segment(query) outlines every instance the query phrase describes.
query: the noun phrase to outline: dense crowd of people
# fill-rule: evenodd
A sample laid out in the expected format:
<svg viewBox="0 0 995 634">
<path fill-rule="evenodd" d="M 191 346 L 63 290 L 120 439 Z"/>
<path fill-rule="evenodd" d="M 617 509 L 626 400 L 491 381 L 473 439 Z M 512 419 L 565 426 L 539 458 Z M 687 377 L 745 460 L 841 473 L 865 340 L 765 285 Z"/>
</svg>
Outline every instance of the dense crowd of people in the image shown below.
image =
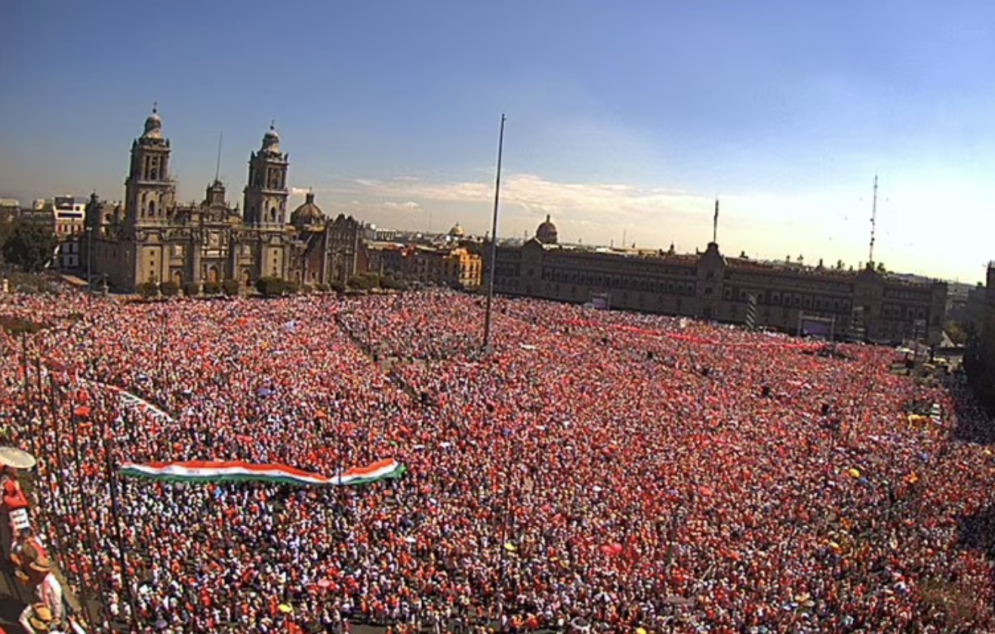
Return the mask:
<svg viewBox="0 0 995 634">
<path fill-rule="evenodd" d="M 481 353 L 483 300 L 445 291 L 341 299 L 334 296 L 136 303 L 94 297 L 9 295 L 0 299 L 0 315 L 43 322 L 44 328 L 23 339 L 0 333 L 7 363 L 0 367 L 0 417 L 8 441 L 40 456 L 37 523 L 43 527 L 74 593 L 106 606 L 102 620 L 130 623 L 133 632 L 341 632 L 360 622 L 389 626 L 392 632 L 569 629 L 611 632 L 740 633 L 995 631 L 991 537 L 995 457 L 977 438 L 986 422 L 964 394 L 890 373 L 894 350 L 845 344 L 830 354 L 805 341 L 675 318 L 607 312 L 534 301 L 496 299 L 491 352 Z M 246 483 L 180 484 L 115 477 L 121 462 L 224 460 L 282 464 L 324 475 L 391 457 L 407 468 L 404 478 L 358 487 L 294 487 Z M 157 405 L 137 408 L 112 386 Z M 916 415 L 937 404 L 941 418 Z"/>
</svg>

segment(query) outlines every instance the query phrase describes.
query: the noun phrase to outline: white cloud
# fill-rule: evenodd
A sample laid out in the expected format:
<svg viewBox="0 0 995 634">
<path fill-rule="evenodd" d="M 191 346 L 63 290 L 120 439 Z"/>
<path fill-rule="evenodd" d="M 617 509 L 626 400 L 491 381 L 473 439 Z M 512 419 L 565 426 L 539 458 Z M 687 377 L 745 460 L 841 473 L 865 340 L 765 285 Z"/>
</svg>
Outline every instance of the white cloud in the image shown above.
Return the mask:
<svg viewBox="0 0 995 634">
<path fill-rule="evenodd" d="M 502 180 L 500 236 L 532 235 L 538 223 L 551 214 L 563 241 L 605 244 L 636 243 L 639 247 L 665 248 L 673 241 L 678 249 L 690 253 L 711 241 L 714 197 L 676 189 L 616 182 L 563 182 L 527 173 L 510 173 Z M 867 258 L 870 202 L 863 193 L 830 189 L 784 194 L 762 192 L 740 192 L 722 195 L 718 239 L 724 253 L 766 258 L 804 255 L 806 260 L 834 262 L 838 259 L 855 266 Z M 482 173 L 479 180 L 432 182 L 409 177 L 352 180 L 351 187 L 329 189 L 355 212 L 380 225 L 422 230 L 444 228 L 458 222 L 472 235 L 489 233 L 495 183 Z M 874 259 L 885 262 L 890 268 L 965 279 L 976 266 L 973 260 L 948 249 L 928 258 L 935 249 L 936 210 L 971 205 L 969 201 L 952 201 L 948 191 L 916 191 L 918 200 L 879 201 L 878 240 Z M 970 253 L 987 253 L 982 245 L 971 244 Z M 981 241 L 981 232 L 962 241 Z"/>
<path fill-rule="evenodd" d="M 412 201 L 402 202 L 389 201 L 382 204 L 384 208 L 391 210 L 406 211 L 420 211 L 420 205 L 416 202 Z"/>
<path fill-rule="evenodd" d="M 641 188 L 633 185 L 613 183 L 576 183 L 551 181 L 532 174 L 512 174 L 503 179 L 501 193 L 502 204 L 517 206 L 538 218 L 547 214 L 558 216 L 563 221 L 602 220 L 609 216 L 631 222 L 642 222 L 649 216 L 658 216 L 661 212 L 680 213 L 698 213 L 709 199 L 675 190 Z M 395 179 L 390 182 L 356 180 L 368 188 L 368 193 L 377 196 L 454 203 L 485 203 L 493 200 L 495 184 L 483 181 L 468 181 L 449 183 L 428 183 L 415 180 Z"/>
<path fill-rule="evenodd" d="M 291 187 L 290 190 L 291 195 L 296 196 L 303 196 L 311 191 L 309 188 Z"/>
</svg>

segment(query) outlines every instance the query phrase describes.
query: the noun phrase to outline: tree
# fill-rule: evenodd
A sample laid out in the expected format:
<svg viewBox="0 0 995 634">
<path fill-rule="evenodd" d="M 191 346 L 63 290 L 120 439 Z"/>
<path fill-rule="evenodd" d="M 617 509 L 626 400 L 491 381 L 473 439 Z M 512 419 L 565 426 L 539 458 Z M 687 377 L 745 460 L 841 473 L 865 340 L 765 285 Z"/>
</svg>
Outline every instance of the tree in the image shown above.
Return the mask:
<svg viewBox="0 0 995 634">
<path fill-rule="evenodd" d="M 389 276 L 381 279 L 381 284 L 383 288 L 396 290 L 401 291 L 406 290 L 407 286 L 404 280 L 397 279 L 393 277 Z"/>
<path fill-rule="evenodd" d="M 376 286 L 369 277 L 361 275 L 357 275 L 349 278 L 346 282 L 346 286 L 351 289 L 368 290 Z"/>
<path fill-rule="evenodd" d="M 148 299 L 156 295 L 159 286 L 154 282 L 149 281 L 141 283 L 136 286 L 136 292 L 143 298 Z"/>
<path fill-rule="evenodd" d="M 887 270 L 885 266 L 882 262 L 878 262 L 876 268 L 877 272 L 882 274 L 887 272 Z"/>
<path fill-rule="evenodd" d="M 18 267 L 27 272 L 40 272 L 50 263 L 53 258 L 58 241 L 56 237 L 49 227 L 36 223 L 28 222 L 19 219 L 13 222 L 10 227 L 2 248 L 4 260 Z"/>
<path fill-rule="evenodd" d="M 962 328 L 960 324 L 954 321 L 948 321 L 944 326 L 944 331 L 953 343 L 957 345 L 962 345 L 966 343 L 968 338 L 966 331 Z"/>
<path fill-rule="evenodd" d="M 296 285 L 292 286 L 282 279 L 275 277 L 260 277 L 256 283 L 256 288 L 260 294 L 267 298 L 282 296 L 296 291 Z"/>
<path fill-rule="evenodd" d="M 221 283 L 208 281 L 203 284 L 203 293 L 206 295 L 212 296 L 220 294 L 222 290 Z"/>
<path fill-rule="evenodd" d="M 222 282 L 222 289 L 225 295 L 230 297 L 239 295 L 240 284 L 237 280 L 231 279 L 227 279 Z"/>
<path fill-rule="evenodd" d="M 170 297 L 177 295 L 181 289 L 177 283 L 170 280 L 161 282 L 159 286 L 161 292 L 163 296 Z"/>
</svg>

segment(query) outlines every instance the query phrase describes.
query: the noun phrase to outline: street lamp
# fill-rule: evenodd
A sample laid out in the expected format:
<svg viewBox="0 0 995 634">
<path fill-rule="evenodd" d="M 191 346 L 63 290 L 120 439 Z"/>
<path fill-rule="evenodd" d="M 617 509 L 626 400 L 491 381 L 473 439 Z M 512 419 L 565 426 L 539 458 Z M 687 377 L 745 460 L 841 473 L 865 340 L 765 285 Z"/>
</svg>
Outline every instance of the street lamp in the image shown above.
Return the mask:
<svg viewBox="0 0 995 634">
<path fill-rule="evenodd" d="M 92 283 L 91 279 L 92 261 L 92 226 L 87 226 L 85 230 L 87 235 L 87 287 L 88 293 L 92 293 Z"/>
</svg>

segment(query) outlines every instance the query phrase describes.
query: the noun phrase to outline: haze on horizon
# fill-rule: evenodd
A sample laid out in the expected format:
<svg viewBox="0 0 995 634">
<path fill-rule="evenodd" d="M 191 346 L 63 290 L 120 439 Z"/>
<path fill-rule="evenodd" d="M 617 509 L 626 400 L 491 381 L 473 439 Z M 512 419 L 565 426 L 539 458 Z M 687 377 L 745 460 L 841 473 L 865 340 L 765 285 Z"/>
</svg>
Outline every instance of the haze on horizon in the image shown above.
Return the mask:
<svg viewBox="0 0 995 634">
<path fill-rule="evenodd" d="M 310 187 L 327 214 L 346 213 L 381 226 L 441 231 L 458 222 L 470 233 L 483 235 L 489 228 L 499 114 L 508 113 L 500 236 L 522 236 L 550 213 L 564 241 L 606 244 L 611 241 L 692 252 L 710 241 L 713 199 L 721 198 L 719 243 L 724 253 L 774 259 L 803 254 L 806 262 L 866 261 L 873 177 L 880 174 L 876 259 L 891 269 L 974 283 L 983 279 L 985 263 L 994 257 L 991 237 L 995 176 L 995 5 L 965 0 L 938 3 L 915 0 L 827 3 L 706 1 L 685 3 L 543 0 L 327 3 L 177 2 L 168 4 L 13 0 L 0 5 L 0 87 L 0 195 L 26 200 L 66 193 L 121 199 L 129 149 L 153 103 L 158 101 L 182 200 L 199 199 L 214 176 L 219 132 L 224 132 L 221 172 L 232 204 L 240 203 L 249 158 L 273 118 L 291 162 L 292 207 Z"/>
</svg>

